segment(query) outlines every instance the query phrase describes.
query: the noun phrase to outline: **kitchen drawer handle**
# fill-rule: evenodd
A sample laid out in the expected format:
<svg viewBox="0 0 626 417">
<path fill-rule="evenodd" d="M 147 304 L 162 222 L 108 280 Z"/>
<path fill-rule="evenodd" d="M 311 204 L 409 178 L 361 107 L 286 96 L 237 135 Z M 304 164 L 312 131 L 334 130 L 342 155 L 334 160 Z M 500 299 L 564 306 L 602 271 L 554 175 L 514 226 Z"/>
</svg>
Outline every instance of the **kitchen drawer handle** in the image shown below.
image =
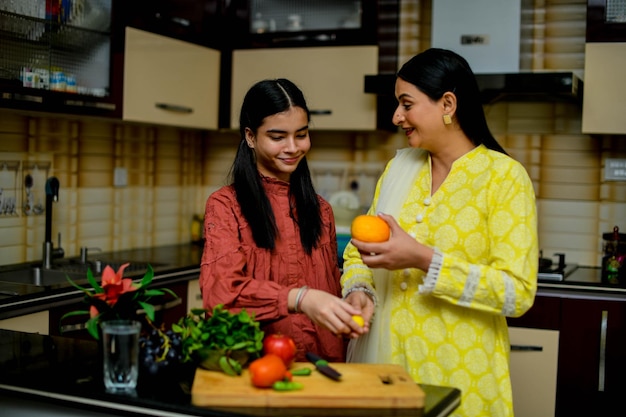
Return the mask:
<svg viewBox="0 0 626 417">
<path fill-rule="evenodd" d="M 510 347 L 511 351 L 543 351 L 543 347 L 542 346 L 524 345 L 511 345 Z"/>
<path fill-rule="evenodd" d="M 603 392 L 605 389 L 605 379 L 606 341 L 608 321 L 608 311 L 604 310 L 602 313 L 601 323 L 600 342 L 599 368 L 598 391 Z"/>
<path fill-rule="evenodd" d="M 332 115 L 332 110 L 310 110 L 310 114 L 313 115 L 317 116 L 324 115 Z"/>
<path fill-rule="evenodd" d="M 158 108 L 169 111 L 180 113 L 193 113 L 193 108 L 185 106 L 176 105 L 165 103 L 157 103 L 154 105 Z"/>
</svg>

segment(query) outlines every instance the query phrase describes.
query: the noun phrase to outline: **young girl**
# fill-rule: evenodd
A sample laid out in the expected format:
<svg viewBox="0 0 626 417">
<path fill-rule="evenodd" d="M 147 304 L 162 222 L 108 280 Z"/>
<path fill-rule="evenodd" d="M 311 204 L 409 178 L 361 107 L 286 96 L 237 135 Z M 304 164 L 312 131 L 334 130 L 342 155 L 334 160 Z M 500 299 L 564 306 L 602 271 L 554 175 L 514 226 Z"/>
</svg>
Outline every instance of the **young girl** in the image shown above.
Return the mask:
<svg viewBox="0 0 626 417">
<path fill-rule="evenodd" d="M 205 214 L 205 245 L 202 259 L 200 282 L 205 308 L 211 309 L 218 303 L 233 311 L 243 309 L 255 315 L 266 334 L 281 333 L 293 338 L 298 349 L 296 360 L 305 361 L 305 353 L 311 351 L 330 361 L 345 361 L 346 340 L 342 334 L 354 336 L 365 331 L 350 318 L 361 311 L 341 299 L 334 218 L 330 205 L 315 192 L 305 156 L 311 147 L 308 124 L 310 116 L 303 94 L 293 83 L 285 79 L 259 81 L 247 92 L 241 109 L 240 124 L 241 139 L 231 171 L 232 183 L 219 189 L 208 198 Z"/>
</svg>

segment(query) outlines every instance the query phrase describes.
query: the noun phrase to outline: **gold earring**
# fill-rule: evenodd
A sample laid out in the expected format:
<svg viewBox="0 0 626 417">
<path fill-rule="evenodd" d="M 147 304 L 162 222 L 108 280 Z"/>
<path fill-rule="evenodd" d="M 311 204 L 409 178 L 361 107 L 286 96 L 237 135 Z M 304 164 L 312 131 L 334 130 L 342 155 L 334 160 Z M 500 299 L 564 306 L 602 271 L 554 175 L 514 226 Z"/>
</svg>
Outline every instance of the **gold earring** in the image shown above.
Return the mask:
<svg viewBox="0 0 626 417">
<path fill-rule="evenodd" d="M 444 114 L 443 117 L 443 123 L 446 125 L 450 125 L 452 122 L 451 116 L 448 114 Z"/>
</svg>

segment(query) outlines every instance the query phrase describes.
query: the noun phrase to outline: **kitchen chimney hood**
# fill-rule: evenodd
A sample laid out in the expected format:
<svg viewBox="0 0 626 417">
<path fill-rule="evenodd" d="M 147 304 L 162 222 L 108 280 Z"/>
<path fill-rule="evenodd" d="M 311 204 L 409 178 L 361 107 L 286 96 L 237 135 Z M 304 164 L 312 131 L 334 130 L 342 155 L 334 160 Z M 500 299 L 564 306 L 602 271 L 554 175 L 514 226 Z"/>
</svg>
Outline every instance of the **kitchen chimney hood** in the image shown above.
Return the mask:
<svg viewBox="0 0 626 417">
<path fill-rule="evenodd" d="M 494 104 L 498 102 L 571 102 L 582 106 L 584 86 L 583 79 L 573 71 L 560 71 L 556 72 L 525 72 L 507 73 L 475 74 L 483 104 Z M 396 131 L 397 127 L 391 123 L 391 117 L 397 105 L 394 94 L 396 74 L 380 74 L 378 75 L 366 75 L 364 79 L 364 93 L 377 94 L 377 125 L 380 130 Z"/>
<path fill-rule="evenodd" d="M 475 74 L 484 105 L 502 101 L 568 101 L 582 104 L 583 80 L 573 71 L 533 71 L 529 72 Z M 376 94 L 380 96 L 394 96 L 396 74 L 380 74 L 378 75 L 365 75 L 364 92 Z"/>
</svg>

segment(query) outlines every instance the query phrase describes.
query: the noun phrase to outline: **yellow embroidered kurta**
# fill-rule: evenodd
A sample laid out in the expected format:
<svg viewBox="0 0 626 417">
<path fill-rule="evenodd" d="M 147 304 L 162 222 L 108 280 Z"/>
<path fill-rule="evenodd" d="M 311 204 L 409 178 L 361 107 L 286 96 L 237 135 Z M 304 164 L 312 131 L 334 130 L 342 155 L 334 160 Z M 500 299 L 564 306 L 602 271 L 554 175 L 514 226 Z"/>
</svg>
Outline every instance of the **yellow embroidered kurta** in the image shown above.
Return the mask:
<svg viewBox="0 0 626 417">
<path fill-rule="evenodd" d="M 454 416 L 513 416 L 509 366 L 509 343 L 506 316 L 519 317 L 532 306 L 536 290 L 538 254 L 535 197 L 532 184 L 523 166 L 508 156 L 479 146 L 454 162 L 450 172 L 438 190 L 431 196 L 431 167 L 429 155 L 422 151 L 423 166 L 417 171 L 413 184 L 394 215 L 401 227 L 420 242 L 434 248 L 437 253 L 427 274 L 417 268 L 385 272 L 385 281 L 378 280 L 380 270 L 375 270 L 379 286 L 384 281 L 387 289 L 376 288 L 378 303 L 371 334 L 352 343 L 371 353 L 360 356 L 355 354 L 349 361 L 386 361 L 403 365 L 417 382 L 456 387 L 463 391 L 461 404 Z M 344 291 L 356 285 L 375 286 L 372 270 L 363 264 L 356 248 L 349 243 L 344 254 L 344 273 L 341 280 Z M 370 213 L 379 213 L 381 187 L 390 171 L 392 160 L 379 180 Z M 401 181 L 411 181 L 411 177 L 404 176 Z M 366 346 L 368 339 L 377 341 Z"/>
</svg>

